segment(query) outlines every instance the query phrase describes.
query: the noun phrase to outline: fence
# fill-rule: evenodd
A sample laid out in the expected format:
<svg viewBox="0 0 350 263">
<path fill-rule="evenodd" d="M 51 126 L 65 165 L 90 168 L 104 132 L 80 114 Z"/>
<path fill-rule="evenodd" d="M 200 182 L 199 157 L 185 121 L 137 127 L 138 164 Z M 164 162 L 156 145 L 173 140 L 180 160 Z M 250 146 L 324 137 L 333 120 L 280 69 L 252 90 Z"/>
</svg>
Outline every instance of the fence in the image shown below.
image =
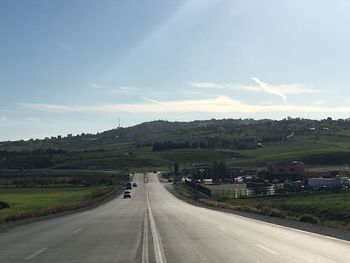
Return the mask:
<svg viewBox="0 0 350 263">
<path fill-rule="evenodd" d="M 254 193 L 251 189 L 223 189 L 221 190 L 215 190 L 211 191 L 211 197 L 214 198 L 218 199 L 223 198 L 236 198 L 247 197 L 251 197 L 255 194 Z"/>
<path fill-rule="evenodd" d="M 185 184 L 195 190 L 202 193 L 203 194 L 209 197 L 213 197 L 211 195 L 211 191 L 207 188 L 203 186 L 202 185 L 191 181 L 185 180 Z"/>
<path fill-rule="evenodd" d="M 233 187 L 228 189 L 229 186 L 224 184 L 222 189 L 210 189 L 210 186 L 204 186 L 198 183 L 192 182 L 185 179 L 185 184 L 190 187 L 194 190 L 199 192 L 211 198 L 217 199 L 228 198 L 232 199 L 237 198 L 245 198 L 267 196 L 277 196 L 303 194 L 309 193 L 310 194 L 314 193 L 327 192 L 350 192 L 350 188 L 321 188 L 316 190 L 308 188 L 300 188 L 299 190 L 293 189 L 282 189 L 275 185 L 267 186 L 251 186 L 247 188 L 243 187 L 238 189 Z"/>
</svg>

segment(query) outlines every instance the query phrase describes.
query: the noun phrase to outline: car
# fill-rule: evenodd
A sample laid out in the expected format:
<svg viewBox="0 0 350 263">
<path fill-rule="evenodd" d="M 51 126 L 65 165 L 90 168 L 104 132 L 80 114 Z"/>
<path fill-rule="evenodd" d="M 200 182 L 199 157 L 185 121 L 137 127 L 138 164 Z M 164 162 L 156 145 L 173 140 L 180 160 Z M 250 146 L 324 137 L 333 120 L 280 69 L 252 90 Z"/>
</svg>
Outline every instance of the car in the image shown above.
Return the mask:
<svg viewBox="0 0 350 263">
<path fill-rule="evenodd" d="M 131 198 L 131 192 L 129 190 L 125 190 L 127 191 L 124 191 L 123 196 L 124 200 L 126 198 Z"/>
<path fill-rule="evenodd" d="M 137 187 L 137 183 L 134 182 L 132 186 L 135 187 Z"/>
<path fill-rule="evenodd" d="M 126 185 L 126 190 L 131 190 L 132 188 L 132 183 L 131 182 L 127 182 Z"/>
</svg>

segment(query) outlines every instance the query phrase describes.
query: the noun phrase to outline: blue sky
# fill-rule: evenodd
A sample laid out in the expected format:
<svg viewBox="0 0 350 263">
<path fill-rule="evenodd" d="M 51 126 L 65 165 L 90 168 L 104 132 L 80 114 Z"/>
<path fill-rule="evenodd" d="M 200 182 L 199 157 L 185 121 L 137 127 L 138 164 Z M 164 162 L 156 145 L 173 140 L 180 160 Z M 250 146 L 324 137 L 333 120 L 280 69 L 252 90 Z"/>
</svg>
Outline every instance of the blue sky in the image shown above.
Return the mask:
<svg viewBox="0 0 350 263">
<path fill-rule="evenodd" d="M 323 1 L 319 0 L 241 0 L 152 0 L 144 1 L 126 0 L 102 1 L 92 0 L 28 1 L 5 0 L 0 2 L 0 141 L 101 131 L 116 127 L 120 116 L 122 126 L 128 126 L 147 121 L 161 119 L 185 121 L 197 119 L 222 118 L 269 118 L 280 119 L 288 116 L 321 119 L 330 116 L 334 118 L 350 118 L 350 97 L 347 93 L 350 82 L 350 26 L 350 2 L 346 0 Z"/>
</svg>

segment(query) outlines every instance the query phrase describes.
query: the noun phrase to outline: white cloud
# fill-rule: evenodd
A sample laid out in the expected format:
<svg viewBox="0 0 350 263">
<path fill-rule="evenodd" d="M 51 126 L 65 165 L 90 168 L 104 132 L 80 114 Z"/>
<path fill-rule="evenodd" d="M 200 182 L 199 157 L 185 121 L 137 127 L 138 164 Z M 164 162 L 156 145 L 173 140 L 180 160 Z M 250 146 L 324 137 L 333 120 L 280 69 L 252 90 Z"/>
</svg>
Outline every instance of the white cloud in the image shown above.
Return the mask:
<svg viewBox="0 0 350 263">
<path fill-rule="evenodd" d="M 235 83 L 231 83 L 223 84 L 212 82 L 191 82 L 190 84 L 192 87 L 206 89 L 224 89 L 235 90 L 254 91 L 259 91 L 260 89 L 254 86 L 246 85 Z"/>
<path fill-rule="evenodd" d="M 145 97 L 140 97 L 141 99 L 151 102 L 155 104 L 163 104 L 161 102 L 156 100 Z"/>
<path fill-rule="evenodd" d="M 140 89 L 132 87 L 125 86 L 121 86 L 120 88 L 119 86 L 119 90 L 128 91 L 140 91 Z"/>
<path fill-rule="evenodd" d="M 312 101 L 312 105 L 317 106 L 321 105 L 325 105 L 326 103 L 326 101 L 322 100 L 317 100 L 313 102 Z"/>
<path fill-rule="evenodd" d="M 258 85 L 248 85 L 236 83 L 229 83 L 223 84 L 212 82 L 191 82 L 190 84 L 192 87 L 206 89 L 223 89 L 240 91 L 255 92 L 263 92 L 275 95 L 281 98 L 284 103 L 287 104 L 287 94 L 300 94 L 313 93 L 320 92 L 307 85 L 297 84 L 283 84 L 277 85 L 265 83 L 258 79 L 253 77 L 252 80 Z"/>
<path fill-rule="evenodd" d="M 225 85 L 217 83 L 211 82 L 192 82 L 189 84 L 193 87 L 199 88 L 216 89 L 223 89 L 228 88 Z"/>
<path fill-rule="evenodd" d="M 2 115 L 0 117 L 0 121 L 7 121 L 8 120 L 6 116 Z"/>
<path fill-rule="evenodd" d="M 263 82 L 258 79 L 253 77 L 252 80 L 256 82 L 258 85 L 264 92 L 279 96 L 280 97 L 281 97 L 284 103 L 287 104 L 287 97 L 280 89 L 276 88 L 277 87 Z"/>
<path fill-rule="evenodd" d="M 41 120 L 35 117 L 29 117 L 25 119 L 29 120 L 27 121 L 34 122 L 41 122 Z"/>
<path fill-rule="evenodd" d="M 96 89 L 104 89 L 104 86 L 99 84 L 92 83 L 88 83 L 89 86 Z"/>
<path fill-rule="evenodd" d="M 78 107 L 52 104 L 48 104 L 32 103 L 19 103 L 18 105 L 22 106 L 23 107 L 35 110 L 45 111 L 56 112 L 72 112 L 77 111 Z"/>
<path fill-rule="evenodd" d="M 120 87 L 116 89 L 112 89 L 111 91 L 116 93 L 131 94 L 138 94 L 141 90 L 137 88 L 125 86 L 120 86 Z"/>
<path fill-rule="evenodd" d="M 66 105 L 44 104 L 23 103 L 19 104 L 23 107 L 41 111 L 60 112 L 76 112 L 113 113 L 118 112 L 141 113 L 188 113 L 192 112 L 213 113 L 277 113 L 275 112 L 285 113 L 350 113 L 350 106 L 344 107 L 340 106 L 336 107 L 331 107 L 315 105 L 293 105 L 289 104 L 269 105 L 258 104 L 258 105 L 244 103 L 226 96 L 218 96 L 218 97 L 207 99 L 189 100 L 157 101 L 146 98 L 142 98 L 147 100 L 152 103 L 137 103 L 90 105 Z"/>
</svg>

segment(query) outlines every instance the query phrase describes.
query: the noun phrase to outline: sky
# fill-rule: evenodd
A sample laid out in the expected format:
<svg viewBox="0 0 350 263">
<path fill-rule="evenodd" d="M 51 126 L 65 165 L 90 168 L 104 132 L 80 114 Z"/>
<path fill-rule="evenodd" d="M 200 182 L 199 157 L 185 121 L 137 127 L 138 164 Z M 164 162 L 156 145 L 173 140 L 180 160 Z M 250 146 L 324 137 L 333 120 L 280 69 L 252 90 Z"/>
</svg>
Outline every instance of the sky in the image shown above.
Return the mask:
<svg viewBox="0 0 350 263">
<path fill-rule="evenodd" d="M 0 8 L 0 141 L 36 138 L 61 135 L 100 132 L 117 127 L 119 117 L 121 126 L 125 127 L 152 120 L 185 121 L 214 118 L 218 119 L 227 118 L 282 119 L 288 116 L 317 119 L 350 117 L 350 51 L 350 1 L 344 0 L 156 0 L 140 1 L 130 0 L 1 0 Z"/>
</svg>

